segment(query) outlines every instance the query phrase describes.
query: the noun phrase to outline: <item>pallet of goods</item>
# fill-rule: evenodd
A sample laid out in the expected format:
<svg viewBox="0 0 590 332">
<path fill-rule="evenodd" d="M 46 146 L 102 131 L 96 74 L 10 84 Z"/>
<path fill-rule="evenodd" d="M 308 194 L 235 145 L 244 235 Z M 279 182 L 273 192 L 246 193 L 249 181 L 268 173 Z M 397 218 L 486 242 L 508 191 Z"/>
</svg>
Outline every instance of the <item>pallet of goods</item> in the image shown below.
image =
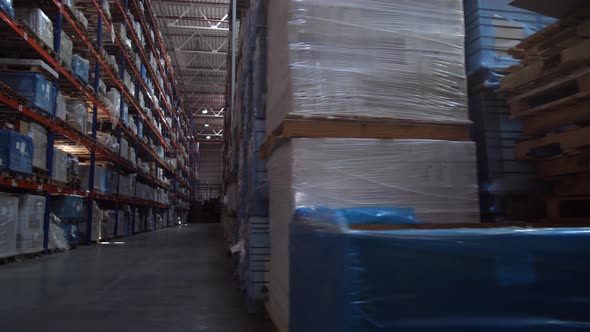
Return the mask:
<svg viewBox="0 0 590 332">
<path fill-rule="evenodd" d="M 478 193 L 474 143 L 470 142 L 465 69 L 463 3 L 455 0 L 402 2 L 378 1 L 298 1 L 282 0 L 269 3 L 267 97 L 266 128 L 267 135 L 262 153 L 267 159 L 269 179 L 271 251 L 268 311 L 279 331 L 302 331 L 290 317 L 294 311 L 292 276 L 303 272 L 290 270 L 290 248 L 307 245 L 293 241 L 290 225 L 294 212 L 306 207 L 329 208 L 391 207 L 406 210 L 421 222 L 431 224 L 454 222 L 465 225 L 479 222 Z"/>
<path fill-rule="evenodd" d="M 590 168 L 587 163 L 590 144 L 590 115 L 587 98 L 590 94 L 590 8 L 582 8 L 574 14 L 564 18 L 524 40 L 509 52 L 521 62 L 510 69 L 511 73 L 502 79 L 500 91 L 507 93 L 511 117 L 522 121 L 525 138 L 516 146 L 516 156 L 521 160 L 529 160 L 535 164 L 537 177 L 552 185 L 552 191 L 546 195 L 547 219 L 558 221 L 586 220 L 590 215 L 590 187 L 584 185 L 590 175 Z"/>
</svg>

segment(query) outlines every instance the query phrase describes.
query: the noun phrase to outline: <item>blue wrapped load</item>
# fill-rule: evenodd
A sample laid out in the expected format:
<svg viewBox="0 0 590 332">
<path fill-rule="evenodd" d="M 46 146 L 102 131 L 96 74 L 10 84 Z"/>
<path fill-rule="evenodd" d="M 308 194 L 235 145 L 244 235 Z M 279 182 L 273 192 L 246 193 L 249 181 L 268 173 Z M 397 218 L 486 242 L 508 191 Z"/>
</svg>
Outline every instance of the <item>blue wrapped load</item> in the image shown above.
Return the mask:
<svg viewBox="0 0 590 332">
<path fill-rule="evenodd" d="M 68 220 L 79 220 L 84 218 L 83 200 L 81 196 L 67 195 L 57 196 L 52 197 L 51 202 L 51 212 L 55 214 L 59 218 L 63 221 Z"/>
<path fill-rule="evenodd" d="M 0 74 L 0 81 L 4 83 L 10 87 L 29 102 L 29 107 L 38 110 L 51 116 L 54 116 L 55 112 L 55 104 L 56 90 L 54 85 L 41 74 L 36 72 L 26 72 L 2 71 Z"/>
<path fill-rule="evenodd" d="M 432 229 L 415 225 L 399 225 L 413 222 L 410 214 L 398 213 L 393 210 L 374 211 L 363 209 L 331 210 L 324 209 L 306 209 L 298 211 L 290 228 L 290 332 L 340 331 L 451 331 L 455 332 L 488 331 L 590 331 L 590 288 L 586 285 L 590 277 L 590 228 L 523 228 L 519 227 Z"/>
<path fill-rule="evenodd" d="M 510 6 L 509 3 L 513 0 L 465 0 L 466 42 L 467 74 L 471 75 L 482 69 L 501 70 L 520 62 L 506 53 L 511 48 L 515 46 L 523 39 L 542 29 L 556 20 L 529 11 Z"/>
<path fill-rule="evenodd" d="M 72 69 L 75 77 L 83 82 L 83 83 L 88 84 L 89 78 L 89 61 L 83 58 L 78 55 L 74 55 L 72 59 Z"/>
<path fill-rule="evenodd" d="M 0 0 L 0 9 L 4 11 L 9 17 L 14 18 L 14 11 L 12 3 L 12 0 Z"/>
<path fill-rule="evenodd" d="M 12 130 L 0 130 L 0 171 L 10 171 L 25 174 L 32 174 L 32 165 L 34 150 L 34 146 L 32 140 L 29 136 L 24 135 Z"/>
</svg>

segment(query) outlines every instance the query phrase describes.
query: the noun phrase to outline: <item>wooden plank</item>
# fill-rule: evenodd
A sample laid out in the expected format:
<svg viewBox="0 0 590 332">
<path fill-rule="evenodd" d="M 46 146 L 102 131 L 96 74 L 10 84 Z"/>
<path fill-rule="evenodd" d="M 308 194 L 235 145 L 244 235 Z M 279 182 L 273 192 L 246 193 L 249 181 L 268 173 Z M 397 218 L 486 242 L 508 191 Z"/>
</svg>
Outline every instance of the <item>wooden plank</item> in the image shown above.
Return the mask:
<svg viewBox="0 0 590 332">
<path fill-rule="evenodd" d="M 570 155 L 580 153 L 579 150 L 585 147 L 590 147 L 590 127 L 585 127 L 583 128 L 577 128 L 563 133 L 553 134 L 540 138 L 518 143 L 515 150 L 517 159 L 523 160 L 535 158 L 533 154 L 534 150 L 553 145 L 558 146 L 562 155 Z"/>
<path fill-rule="evenodd" d="M 537 175 L 542 178 L 547 178 L 575 174 L 590 173 L 590 154 L 580 154 L 582 155 L 541 160 L 536 162 L 536 167 Z"/>
<path fill-rule="evenodd" d="M 369 120 L 365 118 L 364 121 L 353 119 L 303 118 L 290 118 L 284 120 L 277 130 L 265 140 L 260 149 L 260 157 L 266 159 L 281 140 L 292 138 L 356 138 L 379 139 L 425 139 L 459 141 L 470 141 L 469 124 L 436 124 L 421 122 L 411 122 L 406 120 L 384 119 Z"/>
<path fill-rule="evenodd" d="M 590 122 L 590 101 L 582 101 L 577 104 L 563 107 L 563 109 L 551 112 L 546 112 L 529 117 L 523 119 L 523 134 L 527 136 L 535 136 L 551 129 L 559 128 L 567 125 L 571 125 L 581 123 Z"/>
</svg>

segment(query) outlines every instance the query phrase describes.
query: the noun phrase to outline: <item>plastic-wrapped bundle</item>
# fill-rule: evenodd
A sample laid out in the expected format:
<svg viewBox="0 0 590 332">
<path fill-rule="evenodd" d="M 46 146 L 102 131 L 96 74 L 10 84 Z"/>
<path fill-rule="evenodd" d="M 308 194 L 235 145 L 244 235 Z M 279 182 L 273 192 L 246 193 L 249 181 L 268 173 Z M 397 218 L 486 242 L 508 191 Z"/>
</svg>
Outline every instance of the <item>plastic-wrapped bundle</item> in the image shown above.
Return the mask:
<svg viewBox="0 0 590 332">
<path fill-rule="evenodd" d="M 67 69 L 72 70 L 73 54 L 73 43 L 71 39 L 67 34 L 62 31 L 61 33 L 60 46 L 60 58 L 64 63 L 64 65 Z"/>
<path fill-rule="evenodd" d="M 62 120 L 66 121 L 66 103 L 65 99 L 62 94 L 58 92 L 57 100 L 56 105 L 55 117 Z"/>
<path fill-rule="evenodd" d="M 581 305 L 579 301 L 590 296 L 590 289 L 586 284 L 590 276 L 590 228 L 556 228 L 414 229 L 409 225 L 394 225 L 408 222 L 394 209 L 310 209 L 301 209 L 291 225 L 291 314 L 289 332 L 340 331 L 556 331 L 575 331 L 589 329 L 588 305 Z"/>
<path fill-rule="evenodd" d="M 128 142 L 125 138 L 121 138 L 120 143 L 120 157 L 121 155 L 124 159 L 128 159 L 129 153 L 129 146 Z"/>
<path fill-rule="evenodd" d="M 45 14 L 41 9 L 37 8 L 30 9 L 26 8 L 15 8 L 15 14 L 16 18 L 21 19 L 49 48 L 53 49 L 54 45 L 54 40 L 53 23 Z"/>
<path fill-rule="evenodd" d="M 43 127 L 36 123 L 33 122 L 29 124 L 28 136 L 31 137 L 32 141 L 34 145 L 34 150 L 32 163 L 33 167 L 34 167 L 46 170 L 47 154 L 47 130 Z"/>
<path fill-rule="evenodd" d="M 68 236 L 64 230 L 59 226 L 62 224 L 59 218 L 53 214 L 50 215 L 50 223 L 48 241 L 48 249 L 58 249 L 64 251 L 71 249 L 68 242 Z"/>
<path fill-rule="evenodd" d="M 68 154 L 67 157 L 67 176 L 68 182 L 73 182 L 71 181 L 75 178 L 79 178 L 80 174 L 79 165 L 79 161 L 76 155 Z"/>
<path fill-rule="evenodd" d="M 116 224 L 116 212 L 113 210 L 107 210 L 103 211 L 103 220 L 101 226 L 101 239 L 109 239 L 113 237 L 114 235 L 115 228 Z"/>
<path fill-rule="evenodd" d="M 75 4 L 75 0 L 64 0 L 63 3 L 67 6 L 71 8 L 69 9 L 74 9 Z"/>
<path fill-rule="evenodd" d="M 68 124 L 77 129 L 85 135 L 87 131 L 88 113 L 88 107 L 84 101 L 80 99 L 72 99 L 66 101 L 66 120 Z"/>
<path fill-rule="evenodd" d="M 270 305 L 279 312 L 273 316 L 285 316 L 288 312 L 288 224 L 294 211 L 299 207 L 314 206 L 323 206 L 331 208 L 392 206 L 400 208 L 412 209 L 415 213 L 417 220 L 428 223 L 479 223 L 478 191 L 475 162 L 475 145 L 470 142 L 457 142 L 426 140 L 323 139 L 313 139 L 297 138 L 286 142 L 274 151 L 267 163 L 270 183 L 270 214 L 272 245 L 272 255 L 270 269 Z"/>
<path fill-rule="evenodd" d="M 83 12 L 77 9 L 73 8 L 72 10 L 77 21 L 86 29 L 88 29 L 88 21 Z"/>
<path fill-rule="evenodd" d="M 119 120 L 120 116 L 121 96 L 120 92 L 116 89 L 115 88 L 111 88 L 107 93 L 107 98 L 110 103 L 109 114 L 110 112 L 111 118 L 115 123 Z"/>
<path fill-rule="evenodd" d="M 16 255 L 17 251 L 17 247 L 16 243 L 18 222 L 19 218 L 18 213 L 19 198 L 16 196 L 11 196 L 4 194 L 0 194 L 0 258 L 8 257 Z"/>
<path fill-rule="evenodd" d="M 17 240 L 17 251 L 19 254 L 26 253 L 35 253 L 40 252 L 43 248 L 43 225 L 45 206 L 45 196 L 27 195 L 21 195 L 19 202 L 19 210 L 18 214 L 19 218 Z"/>
<path fill-rule="evenodd" d="M 90 62 L 76 54 L 76 55 L 73 56 L 72 61 L 72 69 L 75 77 L 82 81 L 83 83 L 88 84 L 89 76 L 89 68 Z"/>
<path fill-rule="evenodd" d="M 463 0 L 404 0 L 392 2 L 388 0 L 277 0 L 269 3 L 268 48 L 273 57 L 269 57 L 268 72 L 269 91 L 268 95 L 267 132 L 272 132 L 287 114 L 306 116 L 358 116 L 378 118 L 393 118 L 433 122 L 454 123 L 467 123 L 466 90 L 464 59 L 464 37 Z"/>
<path fill-rule="evenodd" d="M 102 79 L 99 79 L 98 90 L 98 92 L 99 96 L 103 96 L 106 95 L 107 91 L 107 89 L 106 85 Z"/>
<path fill-rule="evenodd" d="M 54 147 L 53 152 L 53 170 L 52 179 L 63 183 L 67 183 L 67 169 L 68 161 L 67 152 L 61 150 Z"/>
<path fill-rule="evenodd" d="M 114 136 L 108 133 L 97 131 L 97 141 L 112 151 L 118 151 L 119 149 L 119 144 Z"/>
<path fill-rule="evenodd" d="M 136 153 L 135 148 L 131 147 L 129 147 L 129 161 L 134 165 L 136 165 Z"/>
<path fill-rule="evenodd" d="M 115 69 L 118 74 L 119 68 L 118 64 L 117 66 L 117 61 L 115 56 L 113 55 L 108 54 L 106 58 L 107 59 L 107 63 Z"/>
</svg>

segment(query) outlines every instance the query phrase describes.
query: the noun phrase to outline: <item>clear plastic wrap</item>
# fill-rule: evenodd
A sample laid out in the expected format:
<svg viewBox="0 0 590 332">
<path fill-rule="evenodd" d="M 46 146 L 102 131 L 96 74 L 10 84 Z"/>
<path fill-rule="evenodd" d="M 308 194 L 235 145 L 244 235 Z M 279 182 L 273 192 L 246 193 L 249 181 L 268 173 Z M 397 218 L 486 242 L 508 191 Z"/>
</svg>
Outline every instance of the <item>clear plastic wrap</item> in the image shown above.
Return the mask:
<svg viewBox="0 0 590 332">
<path fill-rule="evenodd" d="M 320 206 L 331 208 L 377 207 L 394 207 L 412 210 L 417 220 L 426 223 L 479 223 L 478 189 L 475 162 L 475 145 L 471 142 L 457 142 L 426 140 L 325 139 L 296 138 L 284 143 L 274 151 L 267 163 L 270 188 L 270 216 L 272 243 L 270 269 L 270 306 L 278 312 L 272 316 L 284 317 L 288 314 L 289 293 L 288 272 L 289 222 L 294 211 L 299 207 Z"/>
<path fill-rule="evenodd" d="M 68 182 L 72 182 L 75 178 L 79 178 L 80 176 L 79 161 L 76 155 L 68 154 L 67 157 L 68 158 L 67 163 L 67 174 Z"/>
<path fill-rule="evenodd" d="M 51 214 L 50 217 L 49 233 L 48 238 L 48 248 L 54 250 L 52 249 L 57 249 L 62 251 L 66 251 L 70 249 L 68 241 L 68 236 L 64 230 L 60 227 L 61 223 L 59 218 L 53 214 Z"/>
<path fill-rule="evenodd" d="M 114 136 L 108 133 L 97 131 L 97 140 L 98 142 L 106 147 L 110 150 L 116 152 L 118 152 L 119 148 L 119 144 Z"/>
<path fill-rule="evenodd" d="M 67 152 L 61 150 L 54 147 L 53 152 L 53 170 L 52 179 L 59 182 L 63 183 L 67 183 L 67 179 L 68 161 Z"/>
<path fill-rule="evenodd" d="M 34 167 L 46 170 L 47 154 L 47 130 L 41 126 L 33 122 L 29 124 L 28 136 L 32 139 L 34 146 L 34 150 L 32 163 L 33 167 Z"/>
<path fill-rule="evenodd" d="M 579 302 L 590 296 L 587 281 L 590 277 L 590 228 L 520 228 L 516 227 L 472 229 L 417 229 L 398 225 L 408 223 L 395 208 L 366 209 L 299 209 L 290 228 L 291 304 L 289 332 L 350 331 L 581 331 L 590 328 L 588 306 Z"/>
<path fill-rule="evenodd" d="M 129 157 L 129 146 L 128 142 L 125 138 L 121 138 L 120 143 L 120 151 L 119 149 L 120 156 L 127 160 Z"/>
<path fill-rule="evenodd" d="M 54 40 L 53 23 L 45 14 L 41 9 L 37 8 L 30 9 L 26 8 L 15 8 L 15 17 L 22 20 L 49 48 L 54 49 Z"/>
<path fill-rule="evenodd" d="M 34 253 L 40 252 L 43 248 L 43 224 L 46 200 L 44 196 L 28 195 L 29 194 L 20 196 L 18 218 L 19 216 L 17 239 L 17 251 L 19 254 Z"/>
<path fill-rule="evenodd" d="M 88 29 L 88 20 L 85 16 L 83 12 L 77 9 L 73 8 L 72 10 L 77 21 L 86 29 Z"/>
<path fill-rule="evenodd" d="M 87 130 L 88 114 L 88 107 L 84 101 L 80 99 L 72 99 L 66 101 L 66 122 L 84 134 L 86 134 Z"/>
<path fill-rule="evenodd" d="M 107 100 L 109 101 L 110 105 L 109 110 L 110 116 L 114 123 L 118 122 L 120 117 L 121 95 L 119 91 L 115 88 L 111 88 L 107 93 Z"/>
<path fill-rule="evenodd" d="M 19 199 L 17 196 L 11 196 L 0 192 L 0 258 L 8 257 L 16 255 L 17 251 L 17 246 L 16 242 L 17 236 L 17 230 L 19 217 L 18 213 Z"/>
<path fill-rule="evenodd" d="M 57 97 L 56 108 L 55 117 L 62 120 L 66 121 L 66 103 L 65 99 L 61 93 L 58 93 Z"/>
<path fill-rule="evenodd" d="M 60 58 L 63 62 L 65 67 L 70 70 L 72 70 L 73 54 L 73 43 L 71 39 L 66 33 L 62 31 L 61 33 L 60 46 Z"/>
<path fill-rule="evenodd" d="M 267 119 L 267 132 L 272 132 L 286 115 L 385 118 L 448 123 L 468 123 L 466 99 L 463 4 L 462 0 L 404 0 L 392 2 L 388 0 L 283 0 L 269 2 L 269 22 L 268 37 L 269 45 L 268 80 L 269 85 Z"/>
</svg>

